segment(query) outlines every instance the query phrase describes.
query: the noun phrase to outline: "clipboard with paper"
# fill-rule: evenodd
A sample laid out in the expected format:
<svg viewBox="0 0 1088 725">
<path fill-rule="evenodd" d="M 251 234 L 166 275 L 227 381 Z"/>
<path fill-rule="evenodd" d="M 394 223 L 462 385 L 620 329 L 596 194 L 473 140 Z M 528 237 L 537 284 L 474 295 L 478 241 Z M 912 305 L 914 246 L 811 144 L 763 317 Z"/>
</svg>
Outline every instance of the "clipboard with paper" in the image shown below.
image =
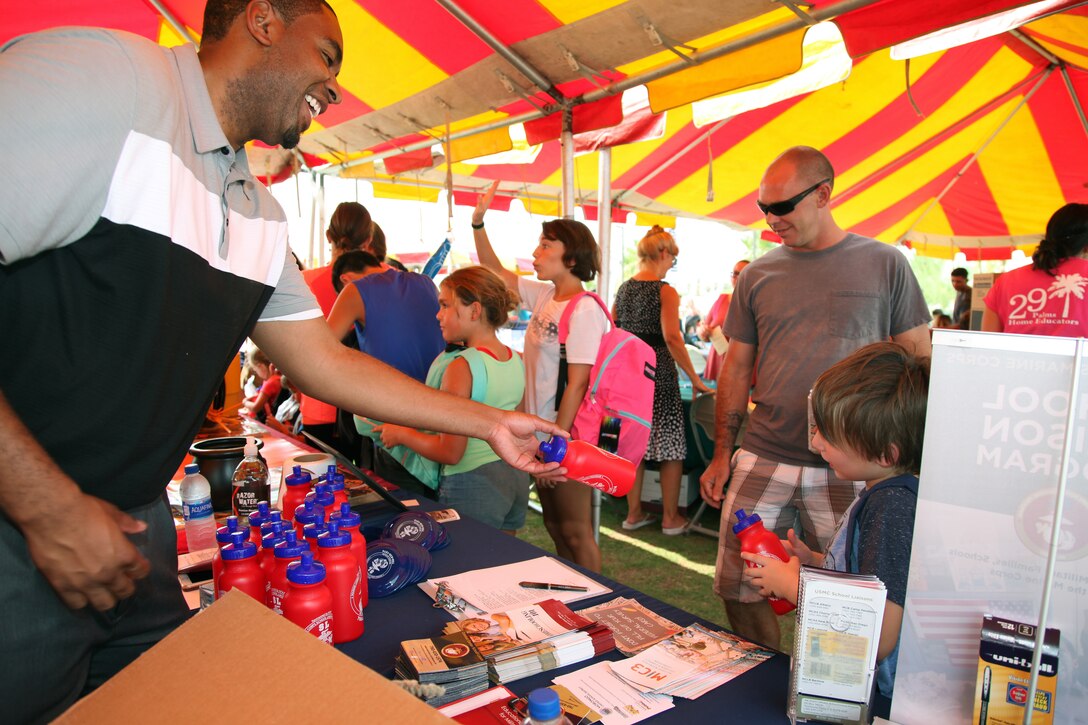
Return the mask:
<svg viewBox="0 0 1088 725">
<path fill-rule="evenodd" d="M 612 590 L 552 557 L 542 556 L 537 558 L 505 565 L 468 571 L 455 575 L 427 580 L 417 585 L 432 599 L 436 599 L 440 585 L 455 598 L 465 604 L 461 611 L 450 610 L 458 619 L 478 613 L 499 612 L 534 603 L 543 599 L 554 599 L 567 603 L 607 594 Z M 545 591 L 520 587 L 522 581 L 546 582 L 586 587 L 586 591 Z"/>
</svg>

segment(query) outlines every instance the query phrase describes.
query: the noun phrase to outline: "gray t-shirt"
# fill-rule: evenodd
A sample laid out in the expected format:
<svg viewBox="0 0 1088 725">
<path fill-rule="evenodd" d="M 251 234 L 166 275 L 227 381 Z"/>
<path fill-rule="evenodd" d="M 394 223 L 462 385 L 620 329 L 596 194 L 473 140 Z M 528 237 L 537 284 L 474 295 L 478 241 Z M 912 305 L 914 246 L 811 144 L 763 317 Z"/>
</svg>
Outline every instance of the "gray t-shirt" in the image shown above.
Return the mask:
<svg viewBox="0 0 1088 725">
<path fill-rule="evenodd" d="M 840 243 L 816 252 L 798 252 L 782 245 L 751 263 L 740 277 L 723 330 L 728 337 L 756 346 L 756 381 L 752 396 L 754 407 L 743 443 L 744 449 L 779 462 L 796 465 L 827 465 L 808 448 L 807 395 L 817 377 L 826 369 L 866 344 L 887 339 L 928 322 L 930 315 L 916 279 L 905 258 L 894 247 L 850 233 Z"/>
</svg>

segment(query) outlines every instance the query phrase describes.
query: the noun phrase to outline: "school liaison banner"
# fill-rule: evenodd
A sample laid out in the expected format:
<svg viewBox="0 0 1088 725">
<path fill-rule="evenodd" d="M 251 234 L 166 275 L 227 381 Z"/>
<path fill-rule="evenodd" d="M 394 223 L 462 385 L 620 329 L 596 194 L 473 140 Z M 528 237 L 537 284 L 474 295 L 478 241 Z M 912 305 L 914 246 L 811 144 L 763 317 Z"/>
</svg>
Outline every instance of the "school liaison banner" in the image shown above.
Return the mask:
<svg viewBox="0 0 1088 725">
<path fill-rule="evenodd" d="M 934 332 L 932 373 L 911 565 L 891 719 L 903 725 L 970 722 L 972 716 L 982 615 L 991 614 L 1030 624 L 1037 624 L 1051 535 L 1076 345 L 1073 339 L 939 330 Z M 1049 617 L 1045 626 L 1061 630 L 1055 722 L 1088 724 L 1088 426 L 1088 364 L 1082 363 L 1080 388 L 1074 404 L 1075 421 Z M 1014 695 L 992 692 L 991 700 Z"/>
</svg>

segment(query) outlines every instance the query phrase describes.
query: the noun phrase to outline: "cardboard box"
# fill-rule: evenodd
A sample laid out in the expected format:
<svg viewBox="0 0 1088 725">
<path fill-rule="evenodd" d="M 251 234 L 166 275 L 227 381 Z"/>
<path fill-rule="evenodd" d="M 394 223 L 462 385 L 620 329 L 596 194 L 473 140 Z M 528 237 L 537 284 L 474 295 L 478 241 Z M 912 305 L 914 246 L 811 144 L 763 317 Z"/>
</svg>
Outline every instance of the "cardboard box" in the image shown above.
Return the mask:
<svg viewBox="0 0 1088 725">
<path fill-rule="evenodd" d="M 241 592 L 232 591 L 157 644 L 87 697 L 79 701 L 54 722 L 66 724 L 134 721 L 183 724 L 241 718 L 247 722 L 320 722 L 322 717 L 337 716 L 346 721 L 389 722 L 449 724 L 450 720 L 377 673 L 322 642 Z M 269 673 L 252 672 L 252 680 L 242 692 L 224 684 L 237 675 L 239 666 L 251 666 L 254 660 L 243 655 L 257 646 L 269 649 L 306 675 L 302 681 L 335 683 L 335 696 L 292 698 L 270 686 Z"/>
<path fill-rule="evenodd" d="M 686 473 L 682 476 L 679 497 L 679 511 L 684 514 L 693 513 L 698 504 L 701 499 L 699 491 L 699 476 L 701 471 Z M 656 470 L 645 469 L 641 499 L 646 510 L 657 512 L 662 512 L 662 498 L 660 482 L 660 472 Z"/>
<path fill-rule="evenodd" d="M 981 629 L 979 661 L 972 722 L 982 725 L 1019 725 L 1024 718 L 1036 632 L 1035 626 L 993 616 L 985 615 Z M 1031 723 L 1037 725 L 1050 725 L 1054 720 L 1060 634 L 1057 629 L 1047 628 L 1043 642 L 1043 651 Z"/>
</svg>

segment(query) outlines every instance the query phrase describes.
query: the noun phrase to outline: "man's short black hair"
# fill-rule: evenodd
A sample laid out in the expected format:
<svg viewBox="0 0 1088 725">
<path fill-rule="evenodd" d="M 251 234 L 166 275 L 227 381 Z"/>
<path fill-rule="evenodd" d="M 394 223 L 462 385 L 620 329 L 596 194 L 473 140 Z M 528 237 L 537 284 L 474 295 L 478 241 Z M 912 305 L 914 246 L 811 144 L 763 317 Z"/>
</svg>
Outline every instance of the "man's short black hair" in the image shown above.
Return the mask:
<svg viewBox="0 0 1088 725">
<path fill-rule="evenodd" d="M 957 267 L 951 271 L 951 275 L 949 276 L 960 277 L 967 279 L 968 277 L 968 269 L 961 267 Z"/>
<path fill-rule="evenodd" d="M 359 250 L 353 250 L 340 255 L 333 264 L 331 270 L 333 286 L 338 294 L 344 286 L 340 279 L 342 274 L 350 272 L 362 272 L 370 268 L 377 268 L 381 266 L 380 261 L 370 253 Z"/>
<path fill-rule="evenodd" d="M 248 6 L 249 0 L 208 0 L 204 10 L 202 36 L 202 40 L 221 40 L 225 38 L 233 22 Z M 331 6 L 324 0 L 268 0 L 273 9 L 288 26 L 298 17 L 316 12 L 324 7 L 335 13 Z"/>
</svg>

